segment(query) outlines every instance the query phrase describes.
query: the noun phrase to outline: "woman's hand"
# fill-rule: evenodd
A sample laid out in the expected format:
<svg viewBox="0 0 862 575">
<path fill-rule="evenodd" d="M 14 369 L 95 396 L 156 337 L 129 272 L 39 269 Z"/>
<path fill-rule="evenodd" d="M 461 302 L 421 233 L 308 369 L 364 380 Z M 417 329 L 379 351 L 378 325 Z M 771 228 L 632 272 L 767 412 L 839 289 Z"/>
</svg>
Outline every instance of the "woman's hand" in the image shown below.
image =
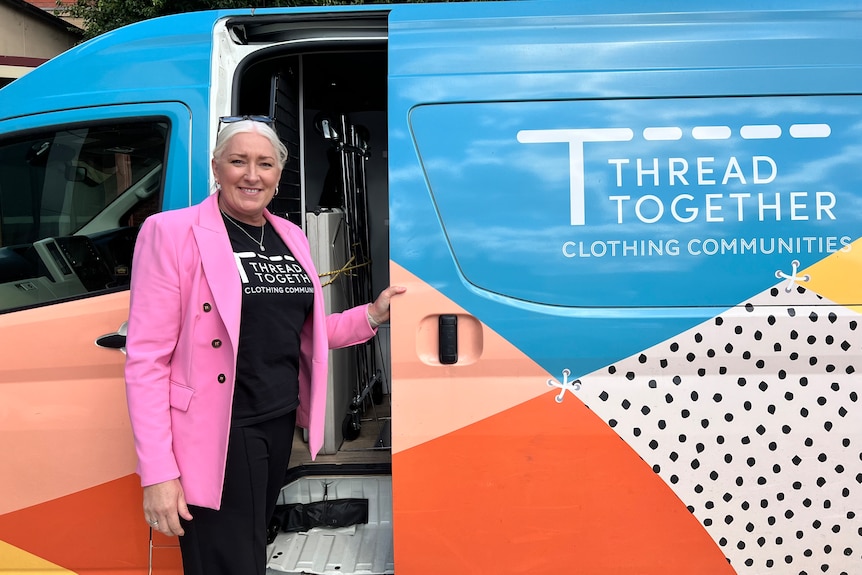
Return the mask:
<svg viewBox="0 0 862 575">
<path fill-rule="evenodd" d="M 388 321 L 390 316 L 390 302 L 392 297 L 405 292 L 407 288 L 400 286 L 390 286 L 381 292 L 377 299 L 373 303 L 368 305 L 368 314 L 373 323 L 379 325 Z"/>
<path fill-rule="evenodd" d="M 165 482 L 143 487 L 143 498 L 144 516 L 147 522 L 156 530 L 169 536 L 184 535 L 179 519 L 179 516 L 186 520 L 192 520 L 192 516 L 188 509 L 179 479 L 173 479 Z"/>
</svg>

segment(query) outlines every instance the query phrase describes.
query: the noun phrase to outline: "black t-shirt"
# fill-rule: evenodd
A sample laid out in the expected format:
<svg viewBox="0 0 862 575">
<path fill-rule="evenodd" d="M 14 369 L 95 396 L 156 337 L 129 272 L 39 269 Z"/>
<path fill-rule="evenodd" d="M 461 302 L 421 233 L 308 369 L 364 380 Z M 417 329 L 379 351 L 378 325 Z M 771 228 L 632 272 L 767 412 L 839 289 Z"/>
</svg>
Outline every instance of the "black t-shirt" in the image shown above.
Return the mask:
<svg viewBox="0 0 862 575">
<path fill-rule="evenodd" d="M 300 338 L 301 330 L 312 307 L 314 292 L 311 279 L 270 224 L 266 223 L 263 228 L 242 223 L 224 215 L 225 225 L 229 235 L 242 285 L 242 305 L 236 379 L 233 403 L 232 426 L 249 425 L 280 416 L 298 407 L 298 381 Z"/>
</svg>

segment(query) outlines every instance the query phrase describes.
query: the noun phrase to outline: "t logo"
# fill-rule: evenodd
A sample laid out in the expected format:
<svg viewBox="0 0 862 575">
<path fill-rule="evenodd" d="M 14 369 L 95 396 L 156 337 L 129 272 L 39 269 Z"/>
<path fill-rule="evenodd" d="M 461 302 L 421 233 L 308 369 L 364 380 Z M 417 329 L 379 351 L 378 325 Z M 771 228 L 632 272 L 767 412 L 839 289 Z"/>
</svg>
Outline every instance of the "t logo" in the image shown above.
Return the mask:
<svg viewBox="0 0 862 575">
<path fill-rule="evenodd" d="M 561 129 L 539 130 L 522 130 L 518 132 L 517 138 L 520 143 L 532 144 L 539 143 L 569 143 L 570 194 L 570 215 L 571 225 L 585 226 L 584 155 L 583 150 L 585 142 L 616 142 L 629 141 L 633 139 L 633 131 L 628 128 L 602 128 L 598 129 Z"/>
</svg>

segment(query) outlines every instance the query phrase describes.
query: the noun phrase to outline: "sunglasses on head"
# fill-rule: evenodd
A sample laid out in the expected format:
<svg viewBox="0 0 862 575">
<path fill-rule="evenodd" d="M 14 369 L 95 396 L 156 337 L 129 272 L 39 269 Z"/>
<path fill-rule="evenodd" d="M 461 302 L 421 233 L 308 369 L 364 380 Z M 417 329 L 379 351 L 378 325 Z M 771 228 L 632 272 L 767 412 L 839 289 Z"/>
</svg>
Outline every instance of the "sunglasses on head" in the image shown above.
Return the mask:
<svg viewBox="0 0 862 575">
<path fill-rule="evenodd" d="M 224 116 L 219 118 L 219 131 L 222 124 L 229 124 L 247 120 L 257 122 L 263 123 L 271 127 L 274 127 L 274 120 L 272 117 L 264 115 L 243 115 L 239 116 Z"/>
</svg>

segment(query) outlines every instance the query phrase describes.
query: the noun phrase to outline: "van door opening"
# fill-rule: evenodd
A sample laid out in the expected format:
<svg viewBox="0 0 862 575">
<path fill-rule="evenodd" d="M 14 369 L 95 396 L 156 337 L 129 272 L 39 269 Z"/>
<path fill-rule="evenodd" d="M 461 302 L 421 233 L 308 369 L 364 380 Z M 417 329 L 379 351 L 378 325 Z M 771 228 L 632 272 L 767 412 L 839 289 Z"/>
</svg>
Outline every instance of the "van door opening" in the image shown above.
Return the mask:
<svg viewBox="0 0 862 575">
<path fill-rule="evenodd" d="M 235 86 L 226 115 L 269 115 L 290 153 L 271 211 L 305 228 L 324 290 L 328 313 L 373 300 L 389 283 L 388 215 L 386 13 L 348 18 L 295 15 L 230 19 L 224 23 L 220 45 L 225 51 L 222 61 L 237 62 L 232 80 L 213 84 Z M 274 573 L 394 573 L 392 533 L 389 330 L 385 324 L 368 344 L 331 352 L 324 447 L 314 462 L 310 457 L 303 432 L 298 430 L 280 506 L 282 511 L 270 526 L 269 570 Z M 340 530 L 296 531 L 286 523 L 285 510 L 327 501 L 332 504 L 359 501 L 367 516 L 357 524 L 332 511 L 323 521 L 330 525 L 347 522 Z"/>
</svg>

